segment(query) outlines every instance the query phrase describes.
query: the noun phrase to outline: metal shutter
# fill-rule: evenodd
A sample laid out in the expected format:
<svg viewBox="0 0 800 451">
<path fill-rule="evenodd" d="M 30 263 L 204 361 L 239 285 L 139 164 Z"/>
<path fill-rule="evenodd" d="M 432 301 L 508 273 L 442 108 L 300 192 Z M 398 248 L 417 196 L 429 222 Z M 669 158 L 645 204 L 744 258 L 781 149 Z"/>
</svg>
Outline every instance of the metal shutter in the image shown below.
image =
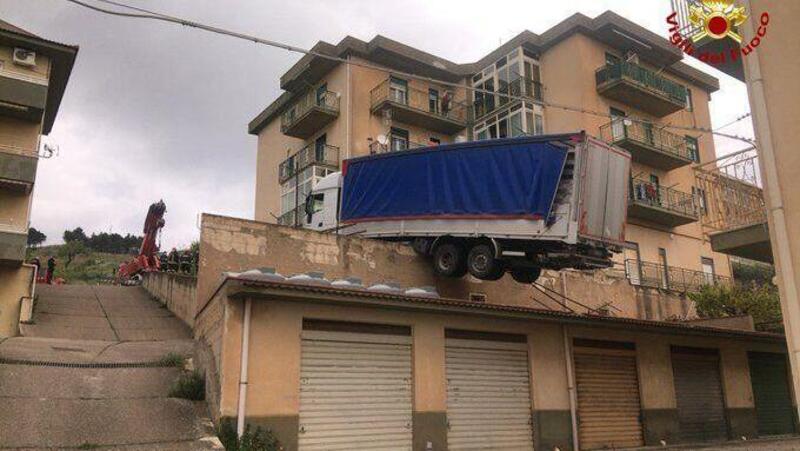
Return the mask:
<svg viewBox="0 0 800 451">
<path fill-rule="evenodd" d="M 530 385 L 527 344 L 506 342 L 448 338 L 446 342 L 446 367 L 447 387 L 448 449 L 452 451 L 465 450 L 533 450 L 533 437 L 531 416 Z"/>
<path fill-rule="evenodd" d="M 411 337 L 405 336 L 360 333 L 304 330 L 302 336 L 299 429 L 299 450 L 412 450 L 412 404 Z"/>
<path fill-rule="evenodd" d="M 606 448 L 621 448 L 643 446 L 640 398 L 635 351 L 631 350 L 573 347 L 577 395 L 580 448 L 586 450 Z"/>
<path fill-rule="evenodd" d="M 793 419 L 794 415 L 791 400 L 791 396 L 787 378 L 788 372 L 785 354 L 751 352 L 748 354 L 751 379 L 757 418 L 758 432 L 760 436 L 788 434 L 795 432 Z"/>
<path fill-rule="evenodd" d="M 702 350 L 678 349 L 673 348 L 672 355 L 673 372 L 677 402 L 680 433 L 680 439 L 685 442 L 719 441 L 727 439 L 727 426 L 722 388 L 718 354 L 714 351 Z"/>
</svg>

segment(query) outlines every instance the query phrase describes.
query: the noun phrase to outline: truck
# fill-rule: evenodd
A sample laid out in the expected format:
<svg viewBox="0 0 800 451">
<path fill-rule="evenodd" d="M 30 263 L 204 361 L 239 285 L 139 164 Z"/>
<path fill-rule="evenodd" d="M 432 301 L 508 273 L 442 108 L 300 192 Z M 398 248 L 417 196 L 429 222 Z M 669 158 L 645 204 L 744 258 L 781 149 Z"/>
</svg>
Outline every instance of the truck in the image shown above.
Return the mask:
<svg viewBox="0 0 800 451">
<path fill-rule="evenodd" d="M 319 231 L 409 243 L 415 251 L 431 258 L 434 271 L 442 277 L 463 277 L 468 273 L 481 280 L 498 280 L 508 272 L 517 283 L 534 283 L 544 269 L 597 269 L 612 266 L 612 256 L 624 248 L 631 157 L 629 153 L 591 137 L 583 132 L 457 143 L 346 159 L 340 171 L 326 176 L 317 183 L 305 199 L 303 227 Z"/>
</svg>

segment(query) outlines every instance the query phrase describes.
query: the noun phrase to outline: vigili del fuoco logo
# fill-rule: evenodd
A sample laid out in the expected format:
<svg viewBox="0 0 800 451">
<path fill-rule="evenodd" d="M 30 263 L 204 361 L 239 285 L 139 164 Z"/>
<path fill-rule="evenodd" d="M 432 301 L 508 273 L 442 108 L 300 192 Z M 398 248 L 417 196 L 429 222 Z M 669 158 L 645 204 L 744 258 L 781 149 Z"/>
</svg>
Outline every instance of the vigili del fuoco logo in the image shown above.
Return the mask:
<svg viewBox="0 0 800 451">
<path fill-rule="evenodd" d="M 762 12 L 758 18 L 758 27 L 755 35 L 749 42 L 745 42 L 739 28 L 748 17 L 748 13 L 744 7 L 735 5 L 734 0 L 688 0 L 688 26 L 681 28 L 678 19 L 678 13 L 674 11 L 665 19 L 670 26 L 670 42 L 687 54 L 694 56 L 707 63 L 717 65 L 735 61 L 749 55 L 759 46 L 766 35 L 770 17 L 767 12 Z M 738 44 L 713 52 L 707 52 L 697 53 L 695 48 L 703 45 L 711 40 L 720 40 L 728 38 Z"/>
</svg>

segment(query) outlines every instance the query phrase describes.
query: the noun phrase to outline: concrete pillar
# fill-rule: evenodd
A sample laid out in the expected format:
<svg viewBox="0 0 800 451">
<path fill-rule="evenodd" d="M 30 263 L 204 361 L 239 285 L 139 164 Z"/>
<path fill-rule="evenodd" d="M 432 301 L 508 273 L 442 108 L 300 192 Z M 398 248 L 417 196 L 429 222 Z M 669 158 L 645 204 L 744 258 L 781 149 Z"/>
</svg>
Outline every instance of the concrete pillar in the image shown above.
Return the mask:
<svg viewBox="0 0 800 451">
<path fill-rule="evenodd" d="M 413 373 L 414 398 L 413 405 L 413 450 L 425 450 L 430 449 L 438 451 L 447 449 L 447 425 L 446 410 L 447 398 L 445 356 L 445 328 L 439 321 L 423 318 L 414 324 L 412 333 Z"/>
<path fill-rule="evenodd" d="M 676 396 L 671 359 L 671 349 L 668 342 L 650 337 L 636 341 L 639 377 L 643 428 L 645 444 L 649 446 L 659 446 L 663 440 L 667 444 L 676 444 L 679 439 L 679 427 Z"/>
<path fill-rule="evenodd" d="M 570 407 L 567 371 L 567 358 L 572 359 L 565 353 L 564 338 L 564 326 L 540 324 L 528 336 L 528 340 L 531 375 L 531 389 L 533 412 L 534 448 L 540 450 L 552 450 L 558 447 L 561 451 L 573 450 L 572 421 Z"/>
<path fill-rule="evenodd" d="M 720 349 L 722 380 L 730 438 L 735 440 L 744 437 L 750 439 L 757 437 L 757 422 L 749 370 L 747 351 L 740 346 L 725 346 Z"/>
<path fill-rule="evenodd" d="M 800 16 L 800 2 L 780 0 L 743 0 L 749 16 L 741 28 L 746 44 L 758 37 L 759 45 L 743 60 L 751 110 L 755 131 L 761 172 L 768 211 L 769 234 L 774 259 L 793 376 L 794 393 L 800 392 L 800 296 L 798 292 L 800 284 L 800 233 L 797 233 L 800 222 L 800 192 L 797 188 L 796 174 L 800 173 L 800 155 L 797 151 L 797 143 L 800 139 L 797 106 L 800 102 L 800 88 L 792 75 L 800 72 L 800 38 L 795 29 Z"/>
</svg>

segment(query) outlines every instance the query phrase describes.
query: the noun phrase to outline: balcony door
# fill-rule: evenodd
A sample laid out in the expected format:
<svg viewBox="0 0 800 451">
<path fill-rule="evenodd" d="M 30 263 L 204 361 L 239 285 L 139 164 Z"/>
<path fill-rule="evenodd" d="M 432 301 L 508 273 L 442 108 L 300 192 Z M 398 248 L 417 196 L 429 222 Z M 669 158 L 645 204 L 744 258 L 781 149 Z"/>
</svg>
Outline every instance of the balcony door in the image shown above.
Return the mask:
<svg viewBox="0 0 800 451">
<path fill-rule="evenodd" d="M 669 288 L 669 269 L 666 250 L 663 248 L 658 248 L 659 256 L 659 262 L 661 266 L 660 277 L 661 275 L 661 286 L 664 290 Z"/>
<path fill-rule="evenodd" d="M 317 88 L 315 96 L 316 106 L 321 106 L 323 107 L 327 105 L 326 99 L 327 95 L 327 85 L 328 84 L 324 83 Z"/>
<path fill-rule="evenodd" d="M 389 94 L 390 100 L 403 104 L 408 104 L 408 84 L 406 80 L 401 79 L 394 77 L 390 78 Z"/>
<path fill-rule="evenodd" d="M 625 268 L 628 279 L 631 285 L 642 285 L 642 269 L 639 245 L 634 242 L 626 242 L 627 246 L 624 251 L 625 259 Z"/>
<path fill-rule="evenodd" d="M 409 149 L 409 132 L 405 130 L 393 127 L 392 126 L 390 137 L 390 151 L 394 152 L 397 151 L 403 151 Z"/>
<path fill-rule="evenodd" d="M 701 262 L 702 270 L 704 278 L 704 283 L 710 285 L 714 284 L 715 280 L 715 272 L 714 261 L 710 258 L 705 257 L 701 257 Z"/>
<path fill-rule="evenodd" d="M 326 161 L 325 155 L 326 151 L 327 143 L 327 137 L 325 133 L 315 140 L 314 150 L 315 148 L 314 157 L 314 162 L 322 162 Z"/>
<path fill-rule="evenodd" d="M 612 137 L 613 141 L 617 141 L 626 138 L 626 133 L 624 119 L 627 115 L 625 111 L 612 107 L 610 109 L 610 114 L 612 121 Z"/>
</svg>

